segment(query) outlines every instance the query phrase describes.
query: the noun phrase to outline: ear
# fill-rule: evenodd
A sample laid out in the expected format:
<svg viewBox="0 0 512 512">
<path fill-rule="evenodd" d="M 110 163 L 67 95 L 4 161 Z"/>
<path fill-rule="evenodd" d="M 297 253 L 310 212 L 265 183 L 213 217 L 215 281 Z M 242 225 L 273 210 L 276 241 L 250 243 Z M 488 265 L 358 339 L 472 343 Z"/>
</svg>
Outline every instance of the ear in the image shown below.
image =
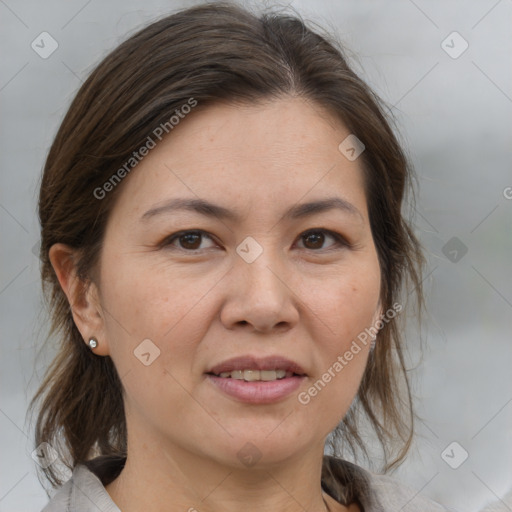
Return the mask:
<svg viewBox="0 0 512 512">
<path fill-rule="evenodd" d="M 100 304 L 98 289 L 95 283 L 91 281 L 85 282 L 77 276 L 75 263 L 76 259 L 76 250 L 62 243 L 56 243 L 49 249 L 49 257 L 62 289 L 66 296 L 70 305 L 75 325 L 81 333 L 86 346 L 91 336 L 98 340 L 98 346 L 93 350 L 94 354 L 103 356 L 109 354 L 103 311 Z"/>
</svg>

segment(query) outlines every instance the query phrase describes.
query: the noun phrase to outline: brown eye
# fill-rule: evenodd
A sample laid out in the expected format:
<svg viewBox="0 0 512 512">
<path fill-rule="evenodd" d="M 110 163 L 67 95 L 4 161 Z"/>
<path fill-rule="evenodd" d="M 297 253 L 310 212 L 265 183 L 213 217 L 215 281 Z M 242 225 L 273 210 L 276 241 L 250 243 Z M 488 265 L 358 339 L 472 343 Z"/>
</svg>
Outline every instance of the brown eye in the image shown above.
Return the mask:
<svg viewBox="0 0 512 512">
<path fill-rule="evenodd" d="M 325 236 L 323 233 L 319 232 L 313 232 L 304 236 L 305 244 L 308 248 L 314 249 L 318 249 L 321 248 L 324 242 Z"/>
<path fill-rule="evenodd" d="M 329 238 L 334 239 L 338 245 L 347 246 L 349 245 L 342 236 L 337 233 L 328 230 L 322 229 L 317 229 L 315 230 L 311 230 L 302 235 L 301 239 L 305 242 L 306 249 L 316 250 L 321 249 L 325 241 L 326 237 Z"/>
<path fill-rule="evenodd" d="M 193 231 L 182 231 L 174 234 L 165 239 L 161 245 L 166 247 L 169 246 L 173 248 L 180 249 L 191 252 L 193 251 L 200 250 L 201 243 L 205 238 L 212 240 L 210 236 L 204 232 L 199 230 Z M 175 243 L 177 240 L 177 244 Z"/>
<path fill-rule="evenodd" d="M 200 245 L 202 235 L 197 233 L 186 233 L 188 234 L 181 235 L 178 239 L 182 248 L 196 250 Z"/>
</svg>

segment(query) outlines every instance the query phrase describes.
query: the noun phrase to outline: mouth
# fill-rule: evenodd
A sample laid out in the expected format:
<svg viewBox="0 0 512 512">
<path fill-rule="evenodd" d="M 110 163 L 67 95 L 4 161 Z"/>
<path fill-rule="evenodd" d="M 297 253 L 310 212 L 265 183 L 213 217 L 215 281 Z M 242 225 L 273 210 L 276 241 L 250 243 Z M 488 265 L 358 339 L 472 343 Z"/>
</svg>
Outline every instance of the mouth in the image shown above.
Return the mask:
<svg viewBox="0 0 512 512">
<path fill-rule="evenodd" d="M 248 381 L 272 381 L 294 376 L 306 376 L 304 369 L 296 362 L 279 355 L 269 356 L 263 358 L 250 355 L 245 355 L 232 358 L 218 364 L 210 368 L 206 373 L 212 375 L 223 378 L 229 378 Z"/>
<path fill-rule="evenodd" d="M 214 387 L 225 395 L 238 401 L 253 404 L 267 404 L 277 402 L 287 397 L 300 386 L 307 375 L 301 366 L 295 362 L 280 356 L 274 356 L 263 358 L 256 358 L 252 356 L 243 356 L 230 359 L 211 368 L 205 374 Z"/>
<path fill-rule="evenodd" d="M 306 374 L 300 374 L 282 369 L 268 370 L 263 370 L 246 369 L 242 370 L 236 370 L 217 373 L 211 372 L 207 372 L 207 375 L 211 375 L 222 378 L 231 379 L 243 380 L 247 382 L 262 381 L 266 382 L 285 379 L 285 378 L 298 377 L 304 376 Z"/>
</svg>

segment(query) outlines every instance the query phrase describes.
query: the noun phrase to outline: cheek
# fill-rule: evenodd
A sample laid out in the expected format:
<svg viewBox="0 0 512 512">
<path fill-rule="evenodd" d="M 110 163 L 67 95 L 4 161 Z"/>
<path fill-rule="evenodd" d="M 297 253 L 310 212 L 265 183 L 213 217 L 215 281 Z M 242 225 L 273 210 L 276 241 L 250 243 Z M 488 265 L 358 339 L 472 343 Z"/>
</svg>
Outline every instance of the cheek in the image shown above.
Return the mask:
<svg viewBox="0 0 512 512">
<path fill-rule="evenodd" d="M 201 294 L 202 285 L 199 281 L 195 287 L 184 285 L 178 274 L 154 265 L 149 265 L 143 260 L 151 257 L 143 255 L 141 259 L 128 254 L 114 259 L 110 257 L 105 263 L 102 281 L 105 287 L 104 302 L 111 313 L 111 320 L 116 320 L 109 324 L 114 328 L 123 328 L 134 340 L 143 337 L 159 339 L 184 317 L 191 310 Z"/>
<path fill-rule="evenodd" d="M 319 311 L 318 316 L 329 329 L 325 329 L 329 334 L 330 345 L 333 350 L 344 350 L 358 335 L 371 326 L 378 305 L 380 293 L 380 273 L 371 268 L 352 270 L 330 281 L 327 289 L 319 290 L 311 295 L 312 299 L 311 308 L 315 311 Z"/>
<path fill-rule="evenodd" d="M 199 283 L 197 287 L 181 286 L 180 279 L 167 280 L 162 278 L 162 273 L 140 266 L 136 269 L 129 270 L 126 265 L 120 264 L 105 273 L 105 287 L 107 291 L 104 295 L 105 309 L 109 311 L 105 316 L 107 328 L 106 332 L 111 348 L 111 355 L 126 392 L 126 397 L 132 406 L 144 414 L 151 415 L 151 411 L 157 411 L 164 421 L 170 421 L 168 410 L 162 410 L 162 401 L 172 403 L 174 410 L 180 410 L 190 404 L 190 398 L 184 390 L 188 387 L 196 347 L 205 334 L 201 330 L 206 322 L 205 306 L 208 300 L 201 298 L 210 287 Z"/>
<path fill-rule="evenodd" d="M 214 286 L 217 279 L 202 278 L 186 279 L 178 273 L 171 275 L 163 269 L 135 264 L 135 259 L 118 257 L 115 264 L 105 265 L 102 280 L 104 286 L 103 303 L 105 307 L 106 334 L 111 348 L 112 357 L 120 373 L 130 370 L 140 371 L 140 361 L 135 358 L 141 344 L 145 342 L 150 352 L 159 355 L 151 365 L 152 369 L 160 369 L 160 373 L 172 368 L 179 368 L 179 372 L 185 375 L 190 369 L 195 348 L 204 336 L 207 327 L 213 313 L 209 292 Z M 155 348 L 145 340 L 150 340 L 158 348 Z M 179 360 L 182 364 L 176 365 Z"/>
<path fill-rule="evenodd" d="M 364 331 L 371 326 L 379 298 L 379 275 L 363 279 L 352 277 L 341 279 L 337 283 L 330 286 L 328 291 L 317 295 L 315 304 L 311 306 L 313 310 L 319 312 L 315 340 L 320 356 L 317 374 L 313 376 L 308 387 L 299 397 L 299 402 L 306 407 L 306 418 L 314 418 L 318 415 L 323 418 L 325 430 L 329 432 L 336 427 L 346 414 L 357 393 L 366 365 L 370 347 L 371 337 Z"/>
<path fill-rule="evenodd" d="M 334 279 L 329 280 L 327 285 L 311 294 L 308 306 L 317 314 L 317 329 L 315 339 L 321 359 L 318 374 L 312 379 L 311 386 L 304 397 L 304 403 L 310 399 L 325 417 L 326 406 L 330 409 L 333 428 L 342 418 L 356 395 L 365 368 L 370 347 L 371 338 L 367 330 L 371 327 L 379 300 L 380 284 L 380 273 L 378 267 L 368 265 L 357 269 L 351 268 L 351 272 L 344 272 Z"/>
</svg>

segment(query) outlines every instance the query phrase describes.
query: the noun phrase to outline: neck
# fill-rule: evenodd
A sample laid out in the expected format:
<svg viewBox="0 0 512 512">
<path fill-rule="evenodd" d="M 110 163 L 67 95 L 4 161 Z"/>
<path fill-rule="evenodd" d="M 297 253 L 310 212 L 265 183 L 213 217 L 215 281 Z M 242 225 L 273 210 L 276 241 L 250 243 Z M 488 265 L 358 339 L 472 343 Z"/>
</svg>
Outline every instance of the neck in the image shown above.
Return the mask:
<svg viewBox="0 0 512 512">
<path fill-rule="evenodd" d="M 240 468 L 240 464 L 229 465 L 167 443 L 164 450 L 161 440 L 151 439 L 145 431 L 145 437 L 134 435 L 134 439 L 144 439 L 143 444 L 128 444 L 128 455 L 122 473 L 105 488 L 117 506 L 124 512 L 147 510 L 153 512 L 239 512 L 241 503 L 245 512 L 268 510 L 283 512 L 338 512 L 348 510 L 321 490 L 321 474 L 323 455 L 323 446 L 318 446 L 304 453 L 296 454 L 278 464 Z"/>
</svg>

